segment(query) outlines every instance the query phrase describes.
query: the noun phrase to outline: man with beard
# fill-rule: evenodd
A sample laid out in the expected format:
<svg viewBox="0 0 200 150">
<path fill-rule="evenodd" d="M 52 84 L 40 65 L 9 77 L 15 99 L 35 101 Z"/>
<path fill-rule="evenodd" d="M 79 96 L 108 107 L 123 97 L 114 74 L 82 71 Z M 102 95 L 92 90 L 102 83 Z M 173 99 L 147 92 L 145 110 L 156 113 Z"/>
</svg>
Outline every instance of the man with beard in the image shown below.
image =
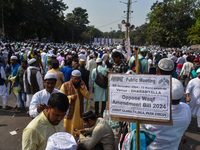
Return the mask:
<svg viewBox="0 0 200 150">
<path fill-rule="evenodd" d="M 27 126 L 23 131 L 22 142 L 22 150 L 44 150 L 46 147 L 48 138 L 55 133 L 64 131 L 63 123 L 60 123 L 66 114 L 67 110 L 68 110 L 69 102 L 67 96 L 61 93 L 53 93 L 50 97 L 48 103 L 45 110 L 38 116 L 30 122 Z"/>
<path fill-rule="evenodd" d="M 64 125 L 66 132 L 67 132 L 73 135 L 74 130 L 75 128 L 78 129 L 78 130 L 83 128 L 84 127 L 84 123 L 82 118 L 81 117 L 82 114 L 84 110 L 83 106 L 84 98 L 88 99 L 89 97 L 89 93 L 85 84 L 82 80 L 81 77 L 81 72 L 78 70 L 73 70 L 71 74 L 71 80 L 67 82 L 62 85 L 60 90 L 66 94 L 67 97 L 68 95 L 69 101 L 69 112 L 67 116 L 64 120 Z"/>
<path fill-rule="evenodd" d="M 42 90 L 34 94 L 30 104 L 29 111 L 29 115 L 32 117 L 37 117 L 40 113 L 41 112 L 44 110 L 48 102 L 50 96 L 54 93 L 59 93 L 59 92 L 61 93 L 62 92 L 56 89 L 55 90 L 55 86 L 57 81 L 56 75 L 53 73 L 47 73 L 44 78 L 44 83 L 45 89 Z"/>
<path fill-rule="evenodd" d="M 44 89 L 42 76 L 40 72 L 40 68 L 39 70 L 37 62 L 35 58 L 28 60 L 28 64 L 30 65 L 27 69 L 24 74 L 24 88 L 26 92 L 27 98 L 26 106 L 27 105 L 29 108 L 33 95 L 37 92 Z"/>
<path fill-rule="evenodd" d="M 18 60 L 17 56 L 11 56 L 10 62 L 12 66 L 11 69 L 11 73 L 8 79 L 8 81 L 9 81 L 13 82 L 17 74 L 18 69 L 20 66 L 21 65 L 17 62 Z M 12 91 L 17 102 L 17 93 L 18 83 L 15 83 L 12 89 Z M 18 102 L 16 107 L 21 105 L 19 104 Z"/>
</svg>

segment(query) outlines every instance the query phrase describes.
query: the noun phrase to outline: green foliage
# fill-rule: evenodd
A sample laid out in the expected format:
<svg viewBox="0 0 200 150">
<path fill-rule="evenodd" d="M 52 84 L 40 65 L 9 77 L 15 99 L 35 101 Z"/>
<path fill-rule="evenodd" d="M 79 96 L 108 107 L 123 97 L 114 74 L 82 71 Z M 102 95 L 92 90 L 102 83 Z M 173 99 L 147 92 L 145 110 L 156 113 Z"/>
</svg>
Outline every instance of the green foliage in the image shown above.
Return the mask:
<svg viewBox="0 0 200 150">
<path fill-rule="evenodd" d="M 0 4 L 1 16 L 3 13 L 4 19 L 5 32 L 6 38 L 11 39 L 19 40 L 37 38 L 40 40 L 43 38 L 59 40 L 63 37 L 64 32 L 65 28 L 64 29 L 65 24 L 63 15 L 63 11 L 67 9 L 67 6 L 61 1 L 63 0 L 5 0 Z M 2 25 L 2 18 L 0 22 Z"/>
<path fill-rule="evenodd" d="M 78 7 L 76 8 L 71 12 L 73 13 L 68 13 L 66 17 L 66 21 L 69 25 L 69 29 L 67 30 L 71 31 L 71 37 L 72 37 L 71 41 L 74 42 L 74 41 L 79 42 L 81 39 L 82 41 L 81 34 L 85 31 L 87 30 L 86 25 L 89 23 L 87 10 L 85 9 L 80 8 L 82 7 Z"/>
<path fill-rule="evenodd" d="M 187 41 L 187 35 L 186 33 L 187 29 L 191 27 L 194 23 L 194 17 L 193 15 L 197 7 L 197 0 L 165 0 L 162 2 L 155 2 L 151 8 L 152 11 L 147 15 L 147 19 L 149 20 L 149 25 L 147 31 L 147 36 L 151 44 L 155 44 L 168 47 L 180 47 L 180 46 L 188 44 Z"/>
<path fill-rule="evenodd" d="M 187 40 L 193 44 L 200 44 L 200 9 L 198 9 L 195 13 L 196 22 L 195 25 L 194 25 L 190 28 L 188 29 L 187 34 L 188 32 L 188 36 Z"/>
<path fill-rule="evenodd" d="M 136 29 L 130 32 L 130 36 L 131 44 L 134 45 L 145 45 L 146 43 L 147 42 L 148 42 L 147 36 L 147 32 L 148 24 L 146 23 L 140 26 L 135 28 Z"/>
</svg>

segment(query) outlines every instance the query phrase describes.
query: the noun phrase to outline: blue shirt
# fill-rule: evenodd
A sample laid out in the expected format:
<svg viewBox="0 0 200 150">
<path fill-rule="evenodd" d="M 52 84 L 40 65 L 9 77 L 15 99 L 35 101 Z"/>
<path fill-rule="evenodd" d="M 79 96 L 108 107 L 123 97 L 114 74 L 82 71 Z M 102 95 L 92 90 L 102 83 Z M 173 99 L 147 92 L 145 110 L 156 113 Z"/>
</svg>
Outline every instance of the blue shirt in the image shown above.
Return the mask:
<svg viewBox="0 0 200 150">
<path fill-rule="evenodd" d="M 11 67 L 11 76 L 14 77 L 17 75 L 18 67 L 19 69 L 20 65 L 21 64 L 17 63 L 15 65 Z M 18 86 L 18 82 L 14 84 L 14 87 L 17 87 Z"/>
<path fill-rule="evenodd" d="M 71 67 L 67 66 L 65 67 L 64 67 L 59 71 L 63 72 L 65 80 L 65 82 L 71 81 L 70 80 L 71 73 L 73 70 Z"/>
</svg>

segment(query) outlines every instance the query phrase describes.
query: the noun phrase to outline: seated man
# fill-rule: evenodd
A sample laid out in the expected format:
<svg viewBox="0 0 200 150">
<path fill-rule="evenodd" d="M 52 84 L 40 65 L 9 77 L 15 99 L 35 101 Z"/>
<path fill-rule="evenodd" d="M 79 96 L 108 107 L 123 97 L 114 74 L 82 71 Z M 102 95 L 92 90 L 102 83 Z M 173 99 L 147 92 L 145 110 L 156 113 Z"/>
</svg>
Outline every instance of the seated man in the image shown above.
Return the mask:
<svg viewBox="0 0 200 150">
<path fill-rule="evenodd" d="M 27 125 L 23 132 L 22 141 L 22 149 L 25 150 L 44 150 L 47 144 L 47 141 L 49 137 L 55 133 L 60 132 L 64 132 L 65 130 L 63 124 L 61 121 L 64 117 L 65 116 L 69 106 L 69 102 L 67 96 L 61 93 L 53 93 L 50 97 L 48 103 L 45 110 L 41 113 Z"/>
<path fill-rule="evenodd" d="M 45 108 L 48 102 L 50 95 L 54 93 L 58 93 L 58 92 L 62 93 L 62 92 L 54 88 L 56 84 L 57 78 L 56 80 L 56 75 L 52 73 L 47 73 L 44 78 L 44 83 L 45 89 L 41 90 L 34 94 L 30 104 L 29 111 L 29 115 L 34 118 L 38 116 L 40 112 L 42 112 Z"/>
<path fill-rule="evenodd" d="M 183 86 L 181 82 L 174 78 L 172 78 L 172 116 L 173 124 L 172 126 L 162 125 L 142 125 L 144 129 L 145 129 L 150 132 L 151 132 L 156 135 L 156 139 L 147 147 L 147 150 L 178 150 L 179 145 L 182 137 L 185 131 L 188 127 L 190 123 L 191 119 L 191 113 L 190 109 L 188 105 L 184 103 L 181 103 L 180 101 L 183 96 L 184 92 L 184 90 Z"/>
<path fill-rule="evenodd" d="M 80 137 L 79 138 L 80 144 L 83 144 L 83 147 L 87 150 L 93 149 L 94 147 L 99 146 L 102 144 L 103 148 L 103 150 L 113 150 L 114 148 L 114 136 L 113 132 L 111 128 L 108 124 L 103 118 L 99 118 L 97 119 L 95 114 L 90 110 L 82 114 L 82 117 L 87 126 L 92 127 L 92 128 L 77 130 L 76 128 L 74 131 L 75 135 Z M 87 134 L 91 136 L 86 136 L 83 134 Z"/>
</svg>

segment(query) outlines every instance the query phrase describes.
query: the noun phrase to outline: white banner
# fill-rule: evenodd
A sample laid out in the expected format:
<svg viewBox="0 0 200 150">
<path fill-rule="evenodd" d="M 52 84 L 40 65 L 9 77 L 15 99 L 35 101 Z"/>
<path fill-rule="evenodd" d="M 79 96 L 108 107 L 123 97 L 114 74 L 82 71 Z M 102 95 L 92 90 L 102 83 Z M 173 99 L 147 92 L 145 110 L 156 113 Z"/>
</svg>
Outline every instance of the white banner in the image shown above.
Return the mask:
<svg viewBox="0 0 200 150">
<path fill-rule="evenodd" d="M 162 75 L 132 75 L 114 74 L 110 74 L 109 79 L 110 83 L 109 92 L 109 113 L 110 115 L 141 118 L 149 119 L 170 120 L 170 101 L 171 103 L 170 94 L 170 88 L 171 78 L 170 76 Z"/>
</svg>

